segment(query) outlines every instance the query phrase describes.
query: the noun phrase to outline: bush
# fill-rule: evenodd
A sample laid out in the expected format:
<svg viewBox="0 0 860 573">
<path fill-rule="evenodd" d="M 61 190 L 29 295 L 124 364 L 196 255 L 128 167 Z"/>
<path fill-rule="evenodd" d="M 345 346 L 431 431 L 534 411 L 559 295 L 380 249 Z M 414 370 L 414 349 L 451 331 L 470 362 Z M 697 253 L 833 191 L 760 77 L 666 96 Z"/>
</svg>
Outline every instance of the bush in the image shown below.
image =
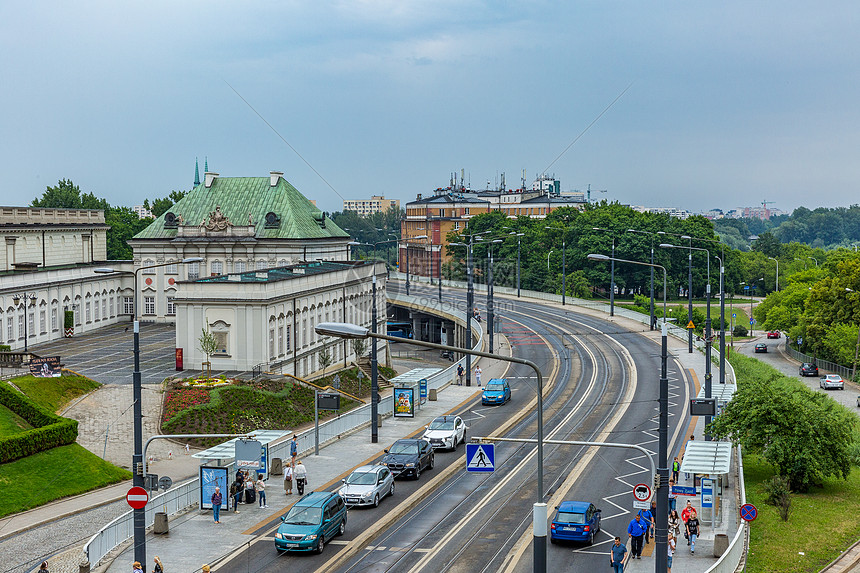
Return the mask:
<svg viewBox="0 0 860 573">
<path fill-rule="evenodd" d="M 748 335 L 748 329 L 745 327 L 741 325 L 737 325 L 732 332 L 734 337 L 744 337 Z"/>
<path fill-rule="evenodd" d="M 64 328 L 73 328 L 74 324 L 74 312 L 71 310 L 64 310 Z"/>
<path fill-rule="evenodd" d="M 5 384 L 0 384 L 0 403 L 23 418 L 34 428 L 27 431 L 0 439 L 0 463 L 5 463 L 56 447 L 70 444 L 76 441 L 78 433 L 78 421 L 61 417 L 51 413 L 38 406 L 26 397 Z"/>
<path fill-rule="evenodd" d="M 787 521 L 791 510 L 790 486 L 788 478 L 776 475 L 769 482 L 765 482 L 762 487 L 765 491 L 766 497 L 766 503 L 777 507 L 780 516 L 783 521 Z"/>
</svg>

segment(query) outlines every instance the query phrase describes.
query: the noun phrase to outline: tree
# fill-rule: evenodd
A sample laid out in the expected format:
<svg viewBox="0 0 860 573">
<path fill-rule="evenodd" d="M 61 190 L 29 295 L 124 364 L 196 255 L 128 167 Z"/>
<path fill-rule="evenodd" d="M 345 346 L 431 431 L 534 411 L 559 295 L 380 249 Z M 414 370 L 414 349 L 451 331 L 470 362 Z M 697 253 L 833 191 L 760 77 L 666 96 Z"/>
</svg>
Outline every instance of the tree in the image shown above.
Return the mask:
<svg viewBox="0 0 860 573">
<path fill-rule="evenodd" d="M 318 361 L 320 369 L 324 372 L 331 365 L 333 361 L 332 356 L 327 347 L 324 346 L 322 350 L 319 351 L 318 356 Z"/>
<path fill-rule="evenodd" d="M 130 260 L 132 256 L 132 250 L 127 241 L 148 226 L 153 221 L 149 219 L 140 219 L 137 214 L 127 207 L 109 207 L 105 212 L 105 221 L 111 227 L 107 234 L 107 260 Z"/>
<path fill-rule="evenodd" d="M 217 351 L 217 338 L 205 328 L 201 330 L 201 335 L 198 341 L 200 350 L 206 355 L 206 359 L 205 364 L 207 369 L 206 374 L 207 378 L 211 376 L 211 368 L 210 357 Z"/>
<path fill-rule="evenodd" d="M 90 193 L 81 194 L 80 188 L 70 180 L 61 179 L 55 187 L 47 187 L 41 198 L 35 198 L 30 205 L 36 207 L 55 208 L 86 209 L 101 209 L 105 210 L 109 208 L 107 201 L 96 197 Z"/>
<path fill-rule="evenodd" d="M 176 203 L 184 197 L 187 193 L 187 191 L 179 191 L 173 190 L 166 198 L 157 198 L 151 201 L 147 200 L 145 202 L 145 206 L 148 204 L 152 212 L 153 217 L 157 218 L 166 212 Z"/>
<path fill-rule="evenodd" d="M 367 342 L 363 339 L 357 339 L 352 339 L 352 344 L 353 350 L 357 359 L 362 357 L 366 354 L 367 350 Z"/>
</svg>

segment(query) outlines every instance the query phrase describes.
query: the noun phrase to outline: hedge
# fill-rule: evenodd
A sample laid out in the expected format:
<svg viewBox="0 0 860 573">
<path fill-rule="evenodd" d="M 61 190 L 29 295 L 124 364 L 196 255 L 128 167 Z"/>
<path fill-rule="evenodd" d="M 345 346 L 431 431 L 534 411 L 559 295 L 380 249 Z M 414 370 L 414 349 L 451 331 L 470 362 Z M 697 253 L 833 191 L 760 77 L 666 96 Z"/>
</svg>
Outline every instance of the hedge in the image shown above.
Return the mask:
<svg viewBox="0 0 860 573">
<path fill-rule="evenodd" d="M 0 463 L 5 463 L 56 447 L 70 444 L 76 441 L 78 433 L 78 421 L 62 417 L 45 410 L 6 384 L 0 384 L 0 403 L 23 418 L 34 428 L 12 436 L 0 438 Z"/>
</svg>

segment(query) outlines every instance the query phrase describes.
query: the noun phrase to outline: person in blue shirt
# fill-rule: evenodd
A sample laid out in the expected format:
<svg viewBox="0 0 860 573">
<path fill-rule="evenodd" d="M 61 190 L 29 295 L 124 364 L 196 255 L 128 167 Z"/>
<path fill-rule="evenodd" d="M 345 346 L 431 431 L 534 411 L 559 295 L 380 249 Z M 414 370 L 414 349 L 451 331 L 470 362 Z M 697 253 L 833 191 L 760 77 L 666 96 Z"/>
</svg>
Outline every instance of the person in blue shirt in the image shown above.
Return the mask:
<svg viewBox="0 0 860 573">
<path fill-rule="evenodd" d="M 643 537 L 645 534 L 648 526 L 642 521 L 640 516 L 638 513 L 628 526 L 627 531 L 631 538 L 631 543 L 632 559 L 641 559 Z"/>
<path fill-rule="evenodd" d="M 627 553 L 627 547 L 621 543 L 620 538 L 616 536 L 614 543 L 610 548 L 611 551 L 610 556 L 610 563 L 614 570 L 614 573 L 623 573 L 624 563 L 624 559 Z"/>
<path fill-rule="evenodd" d="M 291 464 L 294 468 L 296 464 L 297 450 L 297 436 L 298 435 L 294 434 L 290 444 Z"/>
</svg>

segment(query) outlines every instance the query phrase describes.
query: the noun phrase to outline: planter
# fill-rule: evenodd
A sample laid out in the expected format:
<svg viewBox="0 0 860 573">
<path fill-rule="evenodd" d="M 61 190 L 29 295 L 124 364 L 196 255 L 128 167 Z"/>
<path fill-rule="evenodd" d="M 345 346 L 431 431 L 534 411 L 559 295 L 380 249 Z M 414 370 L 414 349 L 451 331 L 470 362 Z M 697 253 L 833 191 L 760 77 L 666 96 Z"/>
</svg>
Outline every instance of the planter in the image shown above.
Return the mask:
<svg viewBox="0 0 860 573">
<path fill-rule="evenodd" d="M 67 338 L 72 338 L 74 333 L 74 328 L 72 327 L 68 327 L 64 329 L 64 337 Z"/>
</svg>

